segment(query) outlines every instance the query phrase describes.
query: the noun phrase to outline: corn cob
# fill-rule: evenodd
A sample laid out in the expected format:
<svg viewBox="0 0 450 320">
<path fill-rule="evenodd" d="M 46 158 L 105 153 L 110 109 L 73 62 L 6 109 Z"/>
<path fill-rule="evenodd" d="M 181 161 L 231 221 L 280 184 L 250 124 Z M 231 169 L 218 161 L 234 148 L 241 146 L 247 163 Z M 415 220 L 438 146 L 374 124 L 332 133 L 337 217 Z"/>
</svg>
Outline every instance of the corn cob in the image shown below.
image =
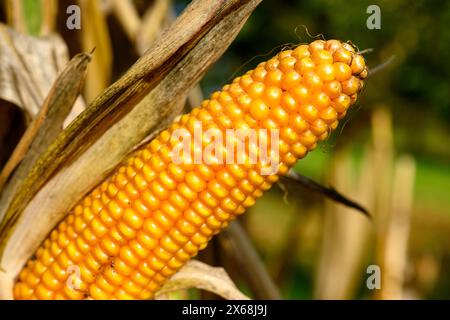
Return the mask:
<svg viewBox="0 0 450 320">
<path fill-rule="evenodd" d="M 249 207 L 299 159 L 315 148 L 318 141 L 324 140 L 354 102 L 368 72 L 363 57 L 356 53 L 351 45 L 335 40 L 318 40 L 306 45 L 301 45 L 292 50 L 285 50 L 222 88 L 189 114 L 184 115 L 150 143 L 136 152 L 108 178 L 82 200 L 51 233 L 20 273 L 14 288 L 15 299 L 149 299 L 186 262 L 206 246 L 209 240 Z M 279 163 L 277 172 L 269 175 L 260 175 L 261 164 L 210 164 L 174 163 L 171 158 L 172 134 L 181 127 L 193 133 L 196 120 L 206 127 L 213 127 L 223 131 L 231 128 L 278 129 L 280 138 L 278 142 Z M 69 285 L 72 276 L 71 269 L 80 271 L 75 285 Z M 202 141 L 202 149 L 208 145 L 208 141 Z"/>
</svg>

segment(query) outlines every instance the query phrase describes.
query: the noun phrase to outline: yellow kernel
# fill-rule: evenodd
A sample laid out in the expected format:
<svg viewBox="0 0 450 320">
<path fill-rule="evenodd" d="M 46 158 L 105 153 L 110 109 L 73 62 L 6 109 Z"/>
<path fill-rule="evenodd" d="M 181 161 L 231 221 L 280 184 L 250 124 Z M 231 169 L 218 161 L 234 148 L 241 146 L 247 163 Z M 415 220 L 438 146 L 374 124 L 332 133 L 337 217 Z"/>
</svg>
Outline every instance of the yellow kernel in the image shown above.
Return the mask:
<svg viewBox="0 0 450 320">
<path fill-rule="evenodd" d="M 118 204 L 125 207 L 129 205 L 130 205 L 131 201 L 128 195 L 122 190 L 120 190 L 117 195 L 116 197 L 118 201 Z"/>
<path fill-rule="evenodd" d="M 315 65 L 312 59 L 308 57 L 307 57 L 296 63 L 295 69 L 303 76 L 304 76 L 314 71 L 315 67 Z"/>
<path fill-rule="evenodd" d="M 322 88 L 323 82 L 319 75 L 315 73 L 311 72 L 304 76 L 304 82 L 306 86 L 308 86 L 311 91 L 318 90 L 319 90 Z"/>
<path fill-rule="evenodd" d="M 179 220 L 181 221 L 178 221 L 176 225 L 177 225 L 178 230 L 184 235 L 188 237 L 193 236 L 191 235 L 195 234 L 196 229 L 195 226 L 188 222 L 183 220 Z"/>
<path fill-rule="evenodd" d="M 76 242 L 72 242 L 67 246 L 66 250 L 69 257 L 74 263 L 76 263 L 80 261 L 82 257 L 81 253 L 78 249 L 75 243 Z"/>
<path fill-rule="evenodd" d="M 264 91 L 263 97 L 262 98 L 263 100 L 268 106 L 273 107 L 278 106 L 280 102 L 282 94 L 282 90 L 277 86 L 268 86 Z"/>
<path fill-rule="evenodd" d="M 297 59 L 291 56 L 287 56 L 289 57 L 280 58 L 280 62 L 278 67 L 281 71 L 286 73 L 287 72 L 292 71 L 297 61 Z"/>
<path fill-rule="evenodd" d="M 328 81 L 326 82 L 332 81 L 335 79 L 334 68 L 332 64 L 330 63 L 323 63 L 325 64 L 321 64 L 316 68 L 316 72 L 322 80 L 323 81 Z"/>
<path fill-rule="evenodd" d="M 283 93 L 283 95 L 280 104 L 282 108 L 291 113 L 296 111 L 298 106 L 298 104 L 294 97 L 289 93 Z M 270 128 L 265 125 L 264 127 L 268 128 Z M 296 88 L 295 86 L 294 90 Z"/>
<path fill-rule="evenodd" d="M 297 72 L 295 70 L 291 70 L 284 73 L 283 78 L 281 84 L 281 88 L 284 90 L 288 90 L 294 87 L 300 83 L 301 79 L 301 75 Z"/>
<path fill-rule="evenodd" d="M 255 82 L 251 84 L 247 91 L 248 95 L 253 98 L 255 99 L 260 98 L 263 94 L 265 89 L 265 85 L 263 83 L 259 82 Z"/>
<path fill-rule="evenodd" d="M 144 179 L 148 182 L 150 182 L 154 180 L 157 176 L 157 174 L 150 166 L 146 165 L 145 165 L 142 170 L 142 172 Z"/>
<path fill-rule="evenodd" d="M 124 238 L 128 239 L 132 239 L 134 238 L 136 234 L 136 230 L 130 227 L 124 222 L 122 222 L 122 221 L 118 223 L 117 227 L 120 233 Z"/>
<path fill-rule="evenodd" d="M 304 104 L 306 105 L 302 105 L 299 111 L 301 115 L 305 120 L 309 121 L 313 121 L 317 118 L 319 114 L 317 109 L 314 105 L 310 104 Z"/>
<path fill-rule="evenodd" d="M 274 121 L 278 123 L 278 125 L 283 126 L 287 125 L 289 122 L 289 116 L 287 112 L 281 107 L 275 107 L 271 112 L 271 117 Z"/>
<path fill-rule="evenodd" d="M 219 182 L 215 181 L 212 181 L 208 183 L 207 189 L 214 195 L 218 198 L 220 199 L 225 197 L 228 193 L 228 190 L 222 186 Z"/>
<path fill-rule="evenodd" d="M 246 171 L 242 169 L 239 165 L 234 163 L 235 164 L 229 164 L 227 167 L 227 168 L 232 175 L 238 180 L 244 178 L 246 175 Z"/>
<path fill-rule="evenodd" d="M 83 298 L 84 294 L 81 292 L 73 289 L 69 286 L 64 286 L 63 289 L 64 294 L 70 299 L 75 300 L 80 300 Z"/>
<path fill-rule="evenodd" d="M 152 270 L 158 271 L 162 269 L 165 265 L 164 261 L 161 260 L 155 257 L 153 257 L 149 259 L 149 265 L 154 269 Z"/>
<path fill-rule="evenodd" d="M 148 219 L 149 220 L 145 220 L 143 225 L 143 229 L 147 232 L 152 236 L 156 238 L 160 238 L 164 233 L 164 229 L 152 220 Z"/>
<path fill-rule="evenodd" d="M 350 66 L 353 74 L 356 75 L 360 74 L 365 68 L 365 63 L 364 58 L 360 55 L 355 55 L 352 61 Z"/>
<path fill-rule="evenodd" d="M 253 197 L 249 196 L 248 196 L 244 202 L 243 201 L 242 205 L 247 208 L 253 206 L 255 203 L 255 199 Z"/>
<path fill-rule="evenodd" d="M 255 186 L 259 186 L 260 185 L 264 182 L 264 178 L 260 175 L 254 170 L 251 170 L 249 173 L 248 178 L 251 183 Z"/>
<path fill-rule="evenodd" d="M 95 248 L 92 253 L 94 257 L 98 263 L 102 264 L 108 261 L 109 257 L 110 258 L 108 254 L 103 251 L 100 247 L 95 247 Z"/>
<path fill-rule="evenodd" d="M 197 193 L 192 190 L 186 183 L 182 183 L 178 185 L 177 189 L 183 197 L 185 197 L 187 200 L 192 202 L 193 201 L 197 198 Z"/>
<path fill-rule="evenodd" d="M 124 280 L 124 276 L 123 276 L 116 271 L 113 267 L 109 267 L 104 271 L 103 275 L 107 281 L 111 284 L 115 286 L 119 286 Z"/>
<path fill-rule="evenodd" d="M 277 69 L 279 65 L 280 61 L 275 57 L 267 61 L 265 66 L 266 70 L 270 71 L 273 70 Z"/>
<path fill-rule="evenodd" d="M 204 180 L 200 178 L 197 174 L 193 172 L 190 172 L 186 174 L 186 182 L 187 184 L 193 191 L 198 193 L 202 191 L 206 188 L 206 184 Z"/>
<path fill-rule="evenodd" d="M 85 228 L 87 224 L 86 223 L 82 218 L 83 217 L 78 216 L 75 218 L 74 227 L 76 232 L 82 232 Z"/>
<path fill-rule="evenodd" d="M 153 170 L 157 171 L 155 172 L 160 172 L 165 168 L 166 164 L 163 159 L 159 156 L 158 155 L 154 155 L 150 160 L 150 164 Z"/>
<path fill-rule="evenodd" d="M 290 93 L 297 103 L 305 103 L 309 100 L 310 94 L 310 93 L 307 87 L 303 85 L 299 85 L 294 87 L 290 90 Z M 296 111 L 294 110 L 289 110 L 292 111 Z"/>
<path fill-rule="evenodd" d="M 142 217 L 143 218 L 148 217 L 150 213 L 150 211 L 147 207 L 141 200 L 142 199 L 137 199 L 139 200 L 135 200 L 132 205 L 134 210 L 136 210 L 136 213 Z"/>
<path fill-rule="evenodd" d="M 122 208 L 117 202 L 113 200 L 114 201 L 109 202 L 107 206 L 107 209 L 110 213 L 113 218 L 117 220 L 120 219 L 120 218 L 122 214 Z"/>
<path fill-rule="evenodd" d="M 313 61 L 316 65 L 328 64 L 332 64 L 333 62 L 333 58 L 331 53 L 327 50 L 317 50 L 315 51 L 314 51 L 311 57 Z"/>
<path fill-rule="evenodd" d="M 321 111 L 320 116 L 320 118 L 328 124 L 330 124 L 337 120 L 337 114 L 336 110 L 332 107 L 331 106 Z"/>
<path fill-rule="evenodd" d="M 353 76 L 351 78 L 346 81 L 345 80 L 342 84 L 342 89 L 343 93 L 348 95 L 350 96 L 358 92 L 360 88 L 360 80 L 357 78 Z"/>
<path fill-rule="evenodd" d="M 89 287 L 89 294 L 93 299 L 100 300 L 107 300 L 109 297 L 111 295 L 107 292 L 103 290 L 95 283 Z"/>
<path fill-rule="evenodd" d="M 133 251 L 139 258 L 144 259 L 148 256 L 149 252 L 146 248 L 137 241 L 136 240 L 132 240 L 130 243 L 130 246 Z"/>
<path fill-rule="evenodd" d="M 108 230 L 101 222 L 99 218 L 95 218 L 91 221 L 90 225 L 94 234 L 97 238 L 101 238 L 102 237 L 106 234 Z"/>
<path fill-rule="evenodd" d="M 148 190 L 142 194 L 142 199 L 144 204 L 151 210 L 155 210 L 159 208 L 161 203 L 159 199 L 151 192 Z"/>
<path fill-rule="evenodd" d="M 350 66 L 349 66 L 346 64 L 341 62 L 337 62 L 333 64 L 334 71 L 336 80 L 341 82 L 347 80 L 351 77 L 352 73 Z"/>
<path fill-rule="evenodd" d="M 112 285 L 103 275 L 99 277 L 98 277 L 96 281 L 96 286 L 97 284 L 99 288 L 105 292 L 109 293 L 110 294 L 114 292 L 116 288 L 114 287 L 116 286 Z"/>
<path fill-rule="evenodd" d="M 213 208 L 218 205 L 216 204 L 218 203 L 215 197 L 209 192 L 205 190 L 201 194 L 200 192 L 199 198 L 200 200 L 211 208 Z"/>
<path fill-rule="evenodd" d="M 51 290 L 46 287 L 43 283 L 39 283 L 35 289 L 35 293 L 38 299 L 43 300 L 50 300 L 53 298 L 54 294 Z"/>
<path fill-rule="evenodd" d="M 295 143 L 291 146 L 291 150 L 294 155 L 298 158 L 303 158 L 306 154 L 308 150 L 307 149 L 304 145 L 299 142 L 296 143 Z"/>
<path fill-rule="evenodd" d="M 344 94 L 340 94 L 338 97 L 332 100 L 332 105 L 334 109 L 338 112 L 344 112 L 347 110 L 350 105 L 351 101 L 349 96 Z"/>
<path fill-rule="evenodd" d="M 131 295 L 130 299 L 134 299 L 134 296 L 139 294 L 142 290 L 142 288 L 131 280 L 127 280 L 129 281 L 125 281 L 125 282 L 122 286 L 124 291 L 127 292 L 128 295 Z"/>
<path fill-rule="evenodd" d="M 292 56 L 296 57 L 298 59 L 302 59 L 310 56 L 309 46 L 307 45 L 299 45 L 301 46 L 297 46 L 293 51 Z"/>
<path fill-rule="evenodd" d="M 193 210 L 192 209 L 188 209 L 184 214 L 184 218 L 190 223 L 197 227 L 199 227 L 202 223 L 203 225 L 203 218 Z"/>
<path fill-rule="evenodd" d="M 328 131 L 328 127 L 326 123 L 321 119 L 317 119 L 312 123 L 311 128 L 312 132 L 317 136 L 319 136 L 323 134 L 324 132 Z"/>
<path fill-rule="evenodd" d="M 326 41 L 325 45 L 325 49 L 329 51 L 329 52 L 333 54 L 335 52 L 339 49 L 342 48 L 342 44 L 341 41 L 333 39 L 329 39 L 331 40 Z"/>
<path fill-rule="evenodd" d="M 131 209 L 127 208 L 124 213 L 123 218 L 124 223 L 129 227 L 133 229 L 137 230 L 141 228 L 143 224 L 143 220 L 141 216 L 138 213 Z"/>
<path fill-rule="evenodd" d="M 254 80 L 258 82 L 263 82 L 267 74 L 267 70 L 263 67 L 258 67 L 254 69 L 251 75 Z"/>
<path fill-rule="evenodd" d="M 209 216 L 211 213 L 212 212 L 211 209 L 202 202 L 198 200 L 197 200 L 192 204 L 192 208 L 193 208 L 195 212 L 197 212 L 200 216 L 205 217 Z"/>
<path fill-rule="evenodd" d="M 121 258 L 115 258 L 113 262 L 112 261 L 115 270 L 122 275 L 126 277 L 129 277 L 133 270 L 131 266 L 130 262 L 132 262 L 134 268 L 137 264 L 138 263 L 134 264 L 137 260 L 139 262 L 137 258 L 132 254 L 128 248 L 122 246 L 120 256 Z M 125 262 L 121 259 L 122 255 L 126 260 L 127 258 L 127 262 Z"/>
<path fill-rule="evenodd" d="M 216 216 L 210 216 L 206 221 L 207 226 L 211 229 L 214 230 L 220 229 L 222 222 L 215 217 Z"/>
<path fill-rule="evenodd" d="M 162 184 L 167 188 L 170 190 L 171 190 L 175 189 L 176 185 L 175 181 L 169 176 L 167 172 L 161 172 L 160 176 L 159 174 L 159 179 Z"/>
<path fill-rule="evenodd" d="M 331 81 L 324 84 L 323 89 L 324 93 L 327 94 L 330 99 L 333 99 L 340 95 L 342 90 L 341 83 L 335 80 L 336 81 Z"/>
<path fill-rule="evenodd" d="M 172 257 L 167 263 L 167 265 L 171 268 L 175 269 L 179 269 L 184 263 L 180 261 L 175 257 Z"/>
<path fill-rule="evenodd" d="M 295 131 L 299 133 L 304 131 L 308 128 L 308 124 L 300 114 L 295 114 L 291 116 L 290 121 L 290 125 Z"/>
<path fill-rule="evenodd" d="M 158 199 L 163 200 L 167 199 L 168 195 L 168 190 L 158 181 L 153 181 L 151 184 L 151 188 L 150 188 L 153 193 Z"/>
<path fill-rule="evenodd" d="M 293 50 L 283 50 L 285 51 L 281 51 L 278 55 L 278 57 L 281 61 L 282 60 L 284 59 L 292 56 Z"/>
<path fill-rule="evenodd" d="M 309 44 L 309 49 L 311 53 L 313 53 L 317 51 L 322 50 L 325 48 L 325 41 L 323 40 L 315 40 Z"/>
<path fill-rule="evenodd" d="M 184 210 L 188 207 L 189 203 L 186 200 L 186 199 L 181 196 L 177 191 L 172 191 L 169 196 L 168 201 L 175 206 L 180 210 Z"/>
<path fill-rule="evenodd" d="M 173 253 L 177 251 L 179 249 L 179 245 L 173 241 L 173 240 L 169 235 L 165 235 L 160 241 L 162 247 L 169 252 Z"/>
<path fill-rule="evenodd" d="M 221 208 L 225 211 L 229 211 L 227 212 L 233 213 L 236 209 L 238 205 L 237 204 L 237 203 L 230 198 L 227 197 L 221 201 Z"/>
<path fill-rule="evenodd" d="M 330 105 L 331 101 L 329 97 L 323 92 L 316 92 L 315 94 L 314 92 L 312 99 L 312 103 L 317 109 L 321 110 L 328 107 Z"/>
<path fill-rule="evenodd" d="M 340 62 L 350 65 L 351 62 L 353 58 L 353 56 L 351 52 L 343 48 L 339 48 L 341 49 L 336 50 L 333 55 L 333 60 L 336 62 Z"/>
<path fill-rule="evenodd" d="M 145 232 L 141 231 L 139 231 L 136 238 L 139 243 L 144 247 L 149 250 L 151 250 L 155 248 L 158 244 L 158 240 L 150 235 L 151 234 L 146 234 Z"/>
<path fill-rule="evenodd" d="M 282 80 L 283 74 L 280 70 L 276 69 L 274 70 L 268 71 L 268 72 L 265 79 L 265 84 L 269 86 L 277 87 L 278 88 L 279 87 Z"/>
<path fill-rule="evenodd" d="M 141 174 L 137 174 L 134 179 L 134 183 L 139 191 L 143 191 L 147 189 L 148 188 L 148 184 L 147 182 Z"/>
<path fill-rule="evenodd" d="M 61 283 L 54 277 L 50 271 L 51 270 L 48 270 L 41 276 L 42 282 L 49 290 L 55 291 L 59 289 L 61 285 Z"/>
<path fill-rule="evenodd" d="M 307 130 L 300 135 L 299 140 L 304 146 L 309 147 L 310 147 L 317 142 L 317 137 L 309 130 Z"/>
<path fill-rule="evenodd" d="M 266 118 L 269 115 L 270 109 L 262 100 L 256 99 L 252 101 L 250 108 L 250 113 L 253 118 L 257 120 L 262 120 Z"/>
<path fill-rule="evenodd" d="M 164 262 L 168 261 L 172 256 L 172 254 L 163 248 L 162 247 L 158 247 L 154 252 L 156 258 L 163 261 Z"/>
<path fill-rule="evenodd" d="M 59 247 L 63 247 L 67 246 L 67 245 L 70 241 L 66 235 L 65 233 L 58 233 L 58 236 L 56 242 L 57 243 Z M 39 253 L 38 251 L 37 257 L 39 258 Z"/>
<path fill-rule="evenodd" d="M 82 235 L 84 239 L 85 239 L 87 243 L 91 245 L 95 243 L 97 239 L 97 238 L 94 234 L 91 229 L 89 229 L 87 228 L 83 230 Z"/>
<path fill-rule="evenodd" d="M 114 256 L 118 255 L 120 248 L 118 244 L 115 241 L 108 237 L 101 239 L 100 245 L 101 247 L 105 252 L 107 254 L 110 256 Z"/>
</svg>

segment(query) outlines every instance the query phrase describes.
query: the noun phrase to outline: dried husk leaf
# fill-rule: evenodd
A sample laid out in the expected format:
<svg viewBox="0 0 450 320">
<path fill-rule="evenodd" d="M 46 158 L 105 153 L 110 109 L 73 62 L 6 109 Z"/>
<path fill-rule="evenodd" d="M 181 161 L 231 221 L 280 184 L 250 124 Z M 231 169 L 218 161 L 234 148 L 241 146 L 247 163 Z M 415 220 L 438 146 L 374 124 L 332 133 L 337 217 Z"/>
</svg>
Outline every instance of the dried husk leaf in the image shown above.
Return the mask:
<svg viewBox="0 0 450 320">
<path fill-rule="evenodd" d="M 9 102 L 23 109 L 30 121 L 37 113 L 59 71 L 65 65 L 68 60 L 68 55 L 66 46 L 59 36 L 51 36 L 43 38 L 36 38 L 21 34 L 0 23 L 0 98 Z"/>
<path fill-rule="evenodd" d="M 27 129 L 8 161 L 0 173 L 0 208 L 7 208 L 10 202 L 12 197 L 22 181 L 28 174 L 38 158 L 56 138 L 62 129 L 64 123 L 72 109 L 72 107 L 80 94 L 86 73 L 87 66 L 91 59 L 91 55 L 82 53 L 74 57 L 67 65 L 55 81 L 51 89 L 38 114 Z M 11 174 L 15 169 L 15 171 L 5 190 L 1 190 Z M 0 209 L 0 221 L 4 211 Z"/>
<path fill-rule="evenodd" d="M 205 290 L 213 293 L 227 300 L 249 300 L 250 298 L 245 295 L 238 289 L 224 269 L 220 267 L 212 267 L 199 261 L 191 260 L 184 266 L 173 276 L 168 281 L 156 294 L 156 299 L 160 296 L 174 291 L 183 290 L 191 288 L 195 288 Z"/>
<path fill-rule="evenodd" d="M 155 40 L 159 33 L 164 23 L 169 17 L 171 12 L 172 4 L 172 0 L 155 0 L 145 13 L 140 24 L 139 28 L 135 34 L 137 51 L 140 54 L 144 53 L 148 48 L 151 43 Z"/>
<path fill-rule="evenodd" d="M 85 96 L 87 103 L 91 101 L 107 87 L 110 83 L 112 60 L 113 62 L 111 42 L 105 14 L 101 9 L 100 1 L 86 0 L 77 0 L 80 6 L 82 18 L 81 21 L 81 39 L 83 52 L 89 52 L 95 48 L 96 59 L 94 59 L 90 65 L 86 81 Z"/>
<path fill-rule="evenodd" d="M 119 164 L 135 145 L 151 133 L 168 124 L 181 110 L 179 102 L 184 100 L 188 92 L 199 80 L 210 65 L 217 60 L 234 38 L 250 14 L 261 0 L 216 0 L 207 2 L 198 0 L 193 2 L 175 22 L 152 46 L 142 58 L 119 80 L 93 101 L 89 108 L 68 127 L 51 146 L 32 171 L 21 192 L 13 201 L 8 211 L 0 233 L 3 252 L 1 264 L 10 277 L 15 277 L 23 264 L 32 254 L 48 233 L 78 200 L 102 180 L 109 171 Z"/>
</svg>

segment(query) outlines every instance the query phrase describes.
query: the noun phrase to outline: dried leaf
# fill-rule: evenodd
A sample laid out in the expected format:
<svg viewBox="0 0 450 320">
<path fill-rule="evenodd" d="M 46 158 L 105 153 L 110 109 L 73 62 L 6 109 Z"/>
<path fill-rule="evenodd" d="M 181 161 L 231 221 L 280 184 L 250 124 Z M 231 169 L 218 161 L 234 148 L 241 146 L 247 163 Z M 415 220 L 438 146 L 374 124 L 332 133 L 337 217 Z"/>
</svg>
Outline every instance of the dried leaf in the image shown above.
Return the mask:
<svg viewBox="0 0 450 320">
<path fill-rule="evenodd" d="M 297 185 L 307 189 L 313 192 L 320 194 L 325 197 L 350 208 L 356 209 L 370 219 L 371 216 L 367 209 L 362 206 L 356 202 L 345 196 L 338 191 L 332 187 L 328 187 L 324 186 L 317 182 L 292 170 L 290 170 L 282 180 L 289 180 L 296 183 Z"/>
<path fill-rule="evenodd" d="M 138 30 L 135 36 L 136 42 L 137 52 L 142 55 L 149 47 L 151 43 L 153 43 L 160 32 L 171 12 L 172 4 L 172 0 L 155 0 L 152 5 L 148 8 L 143 17 Z"/>
<path fill-rule="evenodd" d="M 141 23 L 139 15 L 134 5 L 132 0 L 111 0 L 112 7 L 113 11 L 119 22 L 122 26 L 125 33 L 129 39 L 133 41 L 138 33 L 139 27 Z M 165 0 L 163 1 L 169 1 Z"/>
<path fill-rule="evenodd" d="M 95 47 L 95 58 L 90 65 L 86 81 L 85 92 L 85 98 L 89 103 L 108 86 L 110 82 L 112 61 L 112 51 L 109 32 L 107 26 L 106 17 L 101 8 L 100 1 L 88 0 L 78 0 L 81 10 L 82 17 L 81 22 L 82 26 L 81 30 L 82 48 L 84 52 L 91 52 Z"/>
<path fill-rule="evenodd" d="M 0 98 L 16 105 L 23 109 L 30 121 L 38 112 L 58 72 L 65 64 L 68 60 L 68 55 L 66 47 L 63 41 L 57 36 L 53 36 L 45 38 L 36 38 L 24 35 L 17 32 L 0 23 Z"/>
<path fill-rule="evenodd" d="M 216 294 L 227 300 L 249 300 L 250 298 L 243 294 L 235 285 L 224 269 L 220 267 L 212 267 L 199 261 L 191 260 L 169 279 L 165 285 L 156 293 L 156 297 L 166 294 L 170 292 L 192 288 L 202 289 Z"/>
<path fill-rule="evenodd" d="M 5 6 L 6 15 L 7 23 L 18 32 L 25 33 L 27 32 L 27 25 L 23 15 L 23 6 L 22 1 L 18 0 L 5 0 L 4 4 Z"/>
<path fill-rule="evenodd" d="M 58 0 L 40 0 L 42 11 L 42 22 L 40 28 L 40 35 L 43 36 L 47 36 L 53 33 L 55 29 L 58 10 Z"/>
<path fill-rule="evenodd" d="M 224 232 L 219 235 L 219 243 L 227 258 L 231 259 L 239 269 L 241 274 L 257 299 L 264 299 L 277 300 L 281 299 L 281 294 L 270 275 L 267 271 L 264 264 L 252 244 L 247 234 L 238 221 L 233 221 Z"/>
<path fill-rule="evenodd" d="M 127 73 L 93 102 L 89 108 L 68 127 L 51 146 L 32 171 L 23 190 L 13 201 L 4 220 L 0 233 L 3 252 L 1 265 L 10 275 L 15 275 L 48 233 L 78 200 L 102 180 L 108 172 L 120 163 L 129 151 L 152 132 L 168 124 L 178 113 L 177 107 L 191 89 L 199 80 L 210 65 L 218 59 L 234 38 L 250 14 L 261 0 L 224 0 L 206 1 L 195 0 L 177 20 Z"/>
<path fill-rule="evenodd" d="M 63 127 L 63 123 L 72 109 L 74 103 L 79 95 L 86 73 L 87 66 L 91 59 L 90 54 L 79 54 L 72 59 L 55 81 L 37 116 L 28 128 L 8 161 L 4 167 L 0 174 L 0 208 L 7 207 L 15 191 L 20 188 L 20 182 L 26 177 L 38 158 L 56 138 Z M 20 163 L 20 165 L 6 189 L 1 193 L 3 187 L 12 172 L 13 172 Z M 0 209 L 0 221 L 2 211 Z"/>
</svg>

